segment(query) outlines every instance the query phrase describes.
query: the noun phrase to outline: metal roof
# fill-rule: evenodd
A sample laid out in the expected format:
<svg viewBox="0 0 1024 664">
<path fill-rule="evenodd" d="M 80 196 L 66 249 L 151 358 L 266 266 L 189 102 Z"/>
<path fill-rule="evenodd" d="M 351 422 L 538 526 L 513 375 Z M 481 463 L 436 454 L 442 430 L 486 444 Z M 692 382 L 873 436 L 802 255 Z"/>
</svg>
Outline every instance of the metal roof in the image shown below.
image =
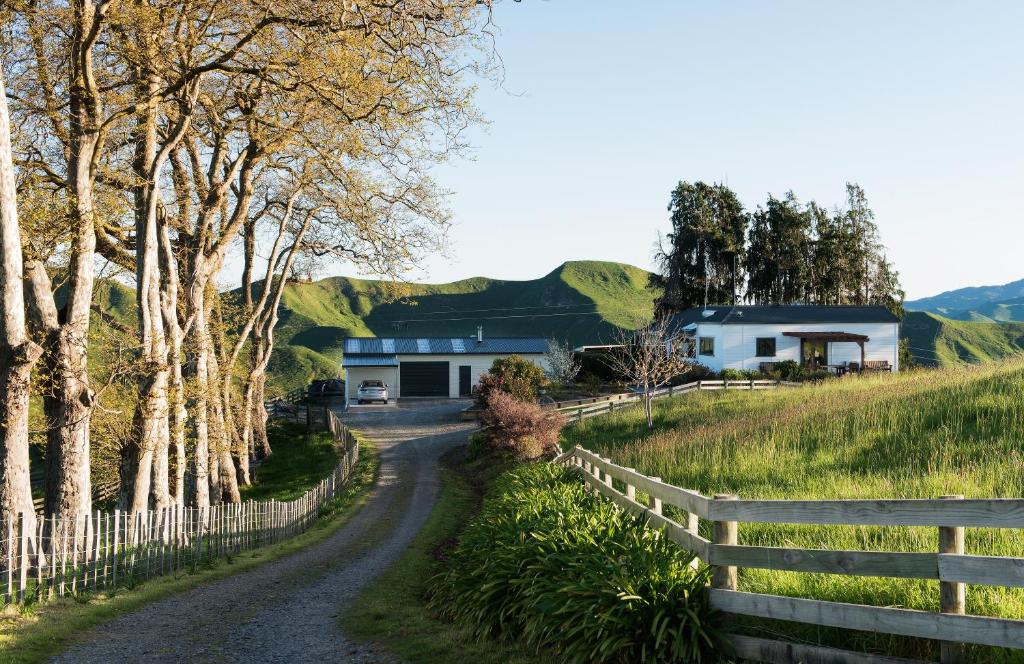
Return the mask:
<svg viewBox="0 0 1024 664">
<path fill-rule="evenodd" d="M 756 324 L 877 323 L 898 323 L 899 319 L 884 306 L 869 306 L 787 305 L 764 305 L 742 306 L 727 305 L 688 309 L 676 315 L 673 320 L 675 326 L 680 327 L 695 323 L 713 323 L 727 325 Z"/>
<path fill-rule="evenodd" d="M 347 354 L 343 356 L 342 367 L 397 367 L 399 363 L 396 355 L 363 355 L 351 356 Z"/>
<path fill-rule="evenodd" d="M 487 338 L 478 343 L 475 337 L 459 338 L 418 337 L 396 338 L 379 338 L 353 337 L 344 340 L 344 356 L 387 355 L 446 354 L 543 354 L 548 352 L 548 341 L 543 338 L 515 337 L 497 337 Z"/>
</svg>

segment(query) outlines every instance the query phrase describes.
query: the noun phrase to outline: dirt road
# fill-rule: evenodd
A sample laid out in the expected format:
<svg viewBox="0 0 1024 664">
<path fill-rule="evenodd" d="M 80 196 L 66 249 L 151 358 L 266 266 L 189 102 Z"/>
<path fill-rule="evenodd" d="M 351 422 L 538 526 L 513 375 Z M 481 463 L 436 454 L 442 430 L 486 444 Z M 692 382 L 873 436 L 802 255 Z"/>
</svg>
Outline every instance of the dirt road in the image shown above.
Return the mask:
<svg viewBox="0 0 1024 664">
<path fill-rule="evenodd" d="M 53 661 L 62 662 L 292 662 L 301 661 L 368 662 L 388 661 L 386 657 L 344 637 L 338 617 L 348 602 L 399 556 L 424 523 L 435 502 L 438 489 L 438 459 L 445 451 L 465 441 L 472 425 L 455 421 L 459 404 L 444 402 L 406 407 L 371 409 L 345 416 L 345 420 L 368 435 L 379 448 L 381 456 L 380 480 L 363 509 L 332 536 L 302 551 L 233 576 L 160 600 L 91 630 L 83 640 Z"/>
</svg>

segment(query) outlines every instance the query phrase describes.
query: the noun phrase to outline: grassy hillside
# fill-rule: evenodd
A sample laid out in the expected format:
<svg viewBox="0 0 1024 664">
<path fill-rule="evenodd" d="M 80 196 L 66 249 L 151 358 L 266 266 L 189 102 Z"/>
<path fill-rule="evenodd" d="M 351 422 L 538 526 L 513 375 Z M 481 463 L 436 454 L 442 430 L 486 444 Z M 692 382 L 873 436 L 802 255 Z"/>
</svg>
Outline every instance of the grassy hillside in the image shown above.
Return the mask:
<svg viewBox="0 0 1024 664">
<path fill-rule="evenodd" d="M 730 492 L 745 498 L 783 499 L 932 498 L 947 494 L 965 494 L 968 498 L 1020 497 L 1024 481 L 1024 421 L 1019 414 L 1024 401 L 1024 360 L 836 381 L 820 386 L 770 392 L 698 393 L 659 402 L 656 409 L 656 431 L 648 434 L 638 409 L 584 421 L 563 433 L 565 445 L 581 444 L 638 471 L 705 493 Z M 775 572 L 747 569 L 740 572 L 740 589 L 837 601 L 938 610 L 937 582 Z M 936 533 L 934 528 L 802 526 L 744 523 L 739 528 L 740 544 L 854 550 L 935 552 Z M 926 658 L 935 654 L 933 643 L 833 630 L 772 624 L 771 629 L 811 641 Z M 971 585 L 967 594 L 967 613 L 1024 618 L 1024 591 Z M 1019 556 L 1024 547 L 1024 531 L 971 528 L 967 530 L 967 550 L 970 554 Z M 969 661 L 1018 661 L 999 652 L 973 651 Z M 704 537 L 710 536 L 709 523 L 702 523 Z"/>
<path fill-rule="evenodd" d="M 968 321 L 954 320 L 930 313 L 917 311 L 907 313 L 901 325 L 900 337 L 906 339 L 916 364 L 927 366 L 951 366 L 968 363 L 973 364 L 995 360 L 1024 352 L 1024 323 L 1014 322 Z"/>
<path fill-rule="evenodd" d="M 446 284 L 407 284 L 400 293 L 390 283 L 337 276 L 312 283 L 292 283 L 285 290 L 277 339 L 290 348 L 275 356 L 271 368 L 279 385 L 295 386 L 312 377 L 336 375 L 343 339 L 348 336 L 473 336 L 478 325 L 483 325 L 487 336 L 545 336 L 577 344 L 609 341 L 618 327 L 635 327 L 651 318 L 655 293 L 647 287 L 648 273 L 640 268 L 613 262 L 579 261 L 566 263 L 542 278 L 524 281 L 503 281 L 479 277 Z"/>
</svg>

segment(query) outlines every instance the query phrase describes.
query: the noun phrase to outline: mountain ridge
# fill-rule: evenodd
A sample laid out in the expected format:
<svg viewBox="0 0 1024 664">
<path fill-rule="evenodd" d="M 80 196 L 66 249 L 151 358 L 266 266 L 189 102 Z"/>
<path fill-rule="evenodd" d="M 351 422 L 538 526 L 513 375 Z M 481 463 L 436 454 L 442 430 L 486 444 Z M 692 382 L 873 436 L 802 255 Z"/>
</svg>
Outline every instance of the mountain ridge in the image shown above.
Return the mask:
<svg viewBox="0 0 1024 664">
<path fill-rule="evenodd" d="M 1024 321 L 1024 278 L 1001 285 L 972 286 L 946 291 L 936 295 L 905 302 L 906 310 L 926 311 L 938 314 L 954 320 L 996 322 Z"/>
<path fill-rule="evenodd" d="M 291 282 L 284 291 L 277 337 L 284 343 L 276 347 L 270 368 L 280 384 L 300 386 L 308 377 L 338 373 L 343 338 L 351 336 L 473 336 L 479 324 L 489 336 L 539 336 L 556 339 L 574 345 L 612 340 L 617 330 L 634 328 L 651 319 L 656 291 L 648 285 L 650 273 L 636 266 L 608 261 L 567 261 L 540 278 L 524 280 L 502 280 L 476 276 L 444 284 L 401 284 L 399 289 L 391 282 L 344 277 L 330 277 L 313 282 Z"/>
</svg>

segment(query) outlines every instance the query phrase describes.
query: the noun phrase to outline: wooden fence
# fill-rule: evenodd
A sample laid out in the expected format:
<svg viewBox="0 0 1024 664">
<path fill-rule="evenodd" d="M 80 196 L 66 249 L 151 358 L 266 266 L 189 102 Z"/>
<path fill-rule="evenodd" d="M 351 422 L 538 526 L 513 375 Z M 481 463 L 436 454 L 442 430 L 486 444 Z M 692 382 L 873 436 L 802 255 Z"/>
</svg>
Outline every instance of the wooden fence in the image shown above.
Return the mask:
<svg viewBox="0 0 1024 664">
<path fill-rule="evenodd" d="M 549 407 L 566 415 L 570 423 L 642 403 L 642 394 L 634 392 L 577 400 L 556 402 Z M 685 394 L 697 391 L 720 390 L 761 390 L 800 386 L 805 384 L 785 381 L 761 379 L 752 380 L 707 380 L 695 381 L 681 385 L 661 388 L 653 392 L 653 397 L 657 399 Z"/>
<path fill-rule="evenodd" d="M 345 486 L 359 458 L 359 442 L 333 412 L 326 411 L 326 427 L 344 451 L 336 470 L 300 497 L 291 501 L 248 501 L 236 504 L 218 504 L 202 508 L 177 506 L 134 513 L 101 512 L 69 521 L 21 513 L 14 519 L 0 520 L 0 585 L 4 590 L 4 604 L 21 603 L 133 585 L 159 575 L 193 569 L 202 564 L 287 539 L 307 530 L 317 519 L 321 508 Z"/>
<path fill-rule="evenodd" d="M 664 530 L 666 536 L 714 568 L 710 604 L 725 613 L 918 638 L 939 640 L 942 663 L 966 662 L 964 643 L 1024 650 L 1024 621 L 966 614 L 966 584 L 1024 588 L 1024 558 L 967 555 L 964 544 L 964 527 L 1024 528 L 1024 499 L 969 499 L 954 495 L 932 500 L 742 500 L 734 495 L 705 496 L 696 491 L 677 487 L 618 465 L 578 446 L 555 461 L 579 469 L 586 484 L 630 512 L 648 516 L 650 526 Z M 796 572 L 939 580 L 940 613 L 745 592 L 738 589 L 738 567 Z M 938 548 L 931 553 L 907 552 L 846 551 L 738 545 L 738 528 L 743 522 L 830 525 L 910 526 L 931 527 L 937 530 Z M 738 656 L 755 661 L 856 663 L 908 661 L 828 648 L 736 635 L 732 639 Z M 713 540 L 702 538 L 697 529 L 701 518 L 713 523 Z M 663 514 L 665 504 L 676 508 L 684 515 L 677 521 Z"/>
</svg>

